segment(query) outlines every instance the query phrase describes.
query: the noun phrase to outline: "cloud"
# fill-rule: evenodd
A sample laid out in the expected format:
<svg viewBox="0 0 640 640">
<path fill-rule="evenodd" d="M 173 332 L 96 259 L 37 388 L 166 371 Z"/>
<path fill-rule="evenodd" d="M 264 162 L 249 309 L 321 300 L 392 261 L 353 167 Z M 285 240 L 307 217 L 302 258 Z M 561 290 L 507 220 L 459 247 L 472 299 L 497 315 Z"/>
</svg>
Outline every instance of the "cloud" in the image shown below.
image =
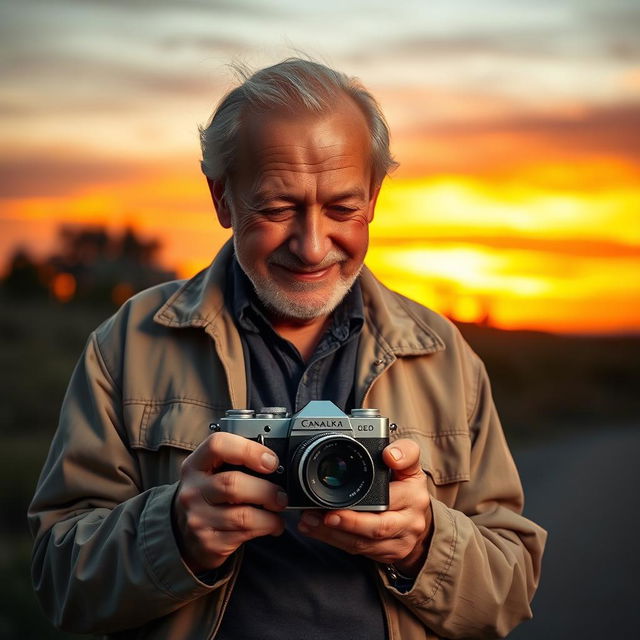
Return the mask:
<svg viewBox="0 0 640 640">
<path fill-rule="evenodd" d="M 264 61 L 264 48 L 291 36 L 313 43 L 325 37 L 325 52 L 335 56 L 385 99 L 399 158 L 414 173 L 492 171 L 547 159 L 568 162 L 584 154 L 612 156 L 640 164 L 638 103 L 619 101 L 623 90 L 622 100 L 637 94 L 637 79 L 630 64 L 640 45 L 637 35 L 640 9 L 634 1 L 526 2 L 459 0 L 451 4 L 409 0 L 390 11 L 386 2 L 326 0 L 321 3 L 265 3 L 258 0 L 153 0 L 35 0 L 29 3 L 12 0 L 2 10 L 0 29 L 4 52 L 0 65 L 3 82 L 0 115 L 6 123 L 0 133 L 16 147 L 53 146 L 62 142 L 96 149 L 107 139 L 117 154 L 130 152 L 145 127 L 166 133 L 146 137 L 135 151 L 144 154 L 149 137 L 160 153 L 187 152 L 190 134 L 177 135 L 207 117 L 210 107 L 233 81 L 223 63 L 242 54 Z M 625 62 L 614 66 L 601 52 Z M 4 189 L 15 189 L 4 179 Z"/>
<path fill-rule="evenodd" d="M 598 35 L 609 55 L 622 61 L 635 62 L 640 62 L 640 40 L 638 36 L 640 29 L 640 5 L 634 0 L 624 1 L 611 1 L 607 3 L 597 2 L 583 8 L 580 15 L 582 26 L 586 29 Z"/>
<path fill-rule="evenodd" d="M 492 55 L 499 56 L 529 56 L 544 57 L 555 56 L 566 52 L 567 42 L 550 36 L 547 31 L 537 31 L 522 27 L 522 28 L 484 33 L 474 32 L 451 34 L 426 34 L 405 38 L 399 38 L 388 43 L 388 51 L 393 55 L 399 57 L 413 57 L 418 56 L 426 60 L 436 60 L 443 57 L 461 56 L 468 57 Z"/>
<path fill-rule="evenodd" d="M 66 0 L 69 5 L 94 5 L 124 11 L 154 11 L 166 9 L 171 10 L 178 8 L 182 10 L 196 10 L 216 14 L 237 14 L 241 15 L 250 14 L 274 15 L 280 13 L 281 8 L 266 5 L 258 0 L 135 0 Z"/>
<path fill-rule="evenodd" d="M 60 158 L 59 153 L 41 157 L 0 157 L 0 198 L 49 197 L 66 197 L 88 187 L 111 182 L 130 182 L 133 176 L 138 177 L 152 174 L 152 170 L 147 166 L 122 160 L 114 161 L 86 157 L 70 158 Z"/>
<path fill-rule="evenodd" d="M 395 149 L 400 161 L 411 166 L 411 175 L 448 172 L 485 174 L 503 171 L 517 171 L 523 167 L 537 164 L 568 163 L 606 158 L 610 161 L 614 159 L 640 167 L 640 104 L 636 103 L 624 103 L 598 107 L 583 107 L 567 111 L 549 111 L 543 114 L 531 113 L 503 113 L 494 119 L 486 118 L 480 121 L 440 121 L 429 124 L 421 123 L 412 130 L 404 130 L 401 137 L 395 138 Z"/>
<path fill-rule="evenodd" d="M 414 247 L 436 247 L 456 245 L 474 245 L 488 249 L 507 250 L 519 250 L 539 253 L 578 257 L 620 259 L 640 258 L 640 245 L 600 239 L 581 239 L 573 237 L 561 238 L 534 238 L 523 236 L 484 236 L 462 235 L 455 236 L 395 237 L 374 237 L 373 241 L 376 246 L 403 249 Z"/>
<path fill-rule="evenodd" d="M 415 10 L 412 22 L 404 23 L 402 31 L 388 29 L 377 43 L 377 51 L 396 57 L 418 57 L 424 61 L 461 55 L 467 57 L 480 56 L 553 58 L 557 60 L 578 56 L 587 58 L 609 56 L 636 60 L 640 54 L 640 41 L 637 36 L 640 28 L 640 6 L 636 0 L 621 1 L 582 0 L 578 3 L 558 0 L 552 3 L 526 2 L 515 3 L 498 0 L 486 0 L 482 4 L 458 1 L 433 5 L 421 14 L 419 10 Z M 362 43 L 361 52 L 369 49 Z"/>
</svg>

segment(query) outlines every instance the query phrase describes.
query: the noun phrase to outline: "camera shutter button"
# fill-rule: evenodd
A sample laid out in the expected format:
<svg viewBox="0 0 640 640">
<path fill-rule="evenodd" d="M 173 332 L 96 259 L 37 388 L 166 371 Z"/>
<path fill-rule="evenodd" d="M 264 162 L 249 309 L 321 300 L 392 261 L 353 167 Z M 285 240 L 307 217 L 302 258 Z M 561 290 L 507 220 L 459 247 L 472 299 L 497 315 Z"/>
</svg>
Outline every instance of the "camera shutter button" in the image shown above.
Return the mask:
<svg viewBox="0 0 640 640">
<path fill-rule="evenodd" d="M 279 418 L 286 418 L 288 414 L 286 407 L 262 407 L 256 417 L 260 417 L 262 418 L 266 417 Z"/>
</svg>

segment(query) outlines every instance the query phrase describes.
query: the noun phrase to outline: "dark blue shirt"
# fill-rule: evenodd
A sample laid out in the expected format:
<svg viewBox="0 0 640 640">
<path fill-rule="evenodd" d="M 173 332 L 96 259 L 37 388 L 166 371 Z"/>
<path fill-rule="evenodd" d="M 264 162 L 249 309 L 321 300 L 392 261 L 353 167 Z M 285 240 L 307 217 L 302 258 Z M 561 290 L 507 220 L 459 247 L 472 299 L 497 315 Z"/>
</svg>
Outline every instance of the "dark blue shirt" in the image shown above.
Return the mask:
<svg viewBox="0 0 640 640">
<path fill-rule="evenodd" d="M 353 407 L 353 394 L 358 338 L 364 322 L 362 295 L 358 281 L 334 311 L 331 323 L 316 347 L 309 361 L 305 362 L 295 346 L 275 332 L 267 318 L 262 304 L 256 299 L 252 285 L 234 259 L 232 274 L 232 286 L 229 290 L 228 300 L 242 336 L 249 397 L 249 407 L 256 410 L 268 406 L 283 406 L 292 414 L 301 409 L 311 400 L 330 400 L 344 411 L 350 411 Z"/>
<path fill-rule="evenodd" d="M 282 536 L 257 538 L 244 544 L 244 560 L 217 638 L 225 640 L 285 640 L 303 638 L 307 640 L 382 640 L 386 639 L 385 623 L 373 569 L 366 560 L 300 534 L 297 530 L 298 511 L 285 511 L 286 529 Z M 235 260 L 229 275 L 227 305 L 234 315 L 243 343 L 250 408 L 257 410 L 264 406 L 284 406 L 291 412 L 298 411 L 311 400 L 331 400 L 345 412 L 353 409 L 357 346 L 364 319 L 362 296 L 358 281 L 333 313 L 332 320 L 308 362 L 304 361 L 295 346 L 280 336 L 273 329 L 248 279 Z"/>
</svg>

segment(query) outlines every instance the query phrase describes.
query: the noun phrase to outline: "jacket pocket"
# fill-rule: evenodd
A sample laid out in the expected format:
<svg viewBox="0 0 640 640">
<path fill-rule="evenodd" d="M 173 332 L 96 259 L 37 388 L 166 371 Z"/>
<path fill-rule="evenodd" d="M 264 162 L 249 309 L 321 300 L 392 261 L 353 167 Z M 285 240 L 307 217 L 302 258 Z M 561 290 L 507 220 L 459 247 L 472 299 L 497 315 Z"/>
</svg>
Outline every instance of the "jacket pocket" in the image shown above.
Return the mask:
<svg viewBox="0 0 640 640">
<path fill-rule="evenodd" d="M 416 441 L 420 448 L 420 460 L 422 469 L 428 474 L 435 484 L 439 486 L 466 481 L 470 480 L 470 459 L 471 443 L 468 431 L 450 431 L 442 433 L 427 433 L 411 429 L 404 429 L 399 432 L 397 437 L 401 438 L 405 437 Z"/>
<path fill-rule="evenodd" d="M 155 403 L 133 403 L 125 405 L 124 409 L 130 446 L 137 458 L 145 488 L 163 484 L 173 483 L 179 479 L 180 466 L 183 460 L 202 442 L 210 435 L 209 425 L 217 420 L 225 412 L 208 405 L 189 401 L 180 400 Z"/>
</svg>

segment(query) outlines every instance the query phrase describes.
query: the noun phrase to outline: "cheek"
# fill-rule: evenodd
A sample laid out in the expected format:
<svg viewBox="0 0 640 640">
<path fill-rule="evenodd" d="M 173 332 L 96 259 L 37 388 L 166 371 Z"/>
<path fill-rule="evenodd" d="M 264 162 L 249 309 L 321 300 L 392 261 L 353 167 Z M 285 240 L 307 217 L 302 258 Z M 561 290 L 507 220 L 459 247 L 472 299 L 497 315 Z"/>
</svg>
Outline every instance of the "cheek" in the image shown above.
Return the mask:
<svg viewBox="0 0 640 640">
<path fill-rule="evenodd" d="M 286 236 L 283 229 L 278 225 L 263 221 L 246 221 L 234 227 L 234 233 L 239 250 L 256 258 L 261 255 L 268 254 L 276 248 L 285 240 Z"/>
<path fill-rule="evenodd" d="M 369 232 L 368 225 L 359 223 L 355 221 L 342 229 L 339 238 L 340 245 L 354 259 L 362 260 L 367 251 L 369 238 Z"/>
</svg>

